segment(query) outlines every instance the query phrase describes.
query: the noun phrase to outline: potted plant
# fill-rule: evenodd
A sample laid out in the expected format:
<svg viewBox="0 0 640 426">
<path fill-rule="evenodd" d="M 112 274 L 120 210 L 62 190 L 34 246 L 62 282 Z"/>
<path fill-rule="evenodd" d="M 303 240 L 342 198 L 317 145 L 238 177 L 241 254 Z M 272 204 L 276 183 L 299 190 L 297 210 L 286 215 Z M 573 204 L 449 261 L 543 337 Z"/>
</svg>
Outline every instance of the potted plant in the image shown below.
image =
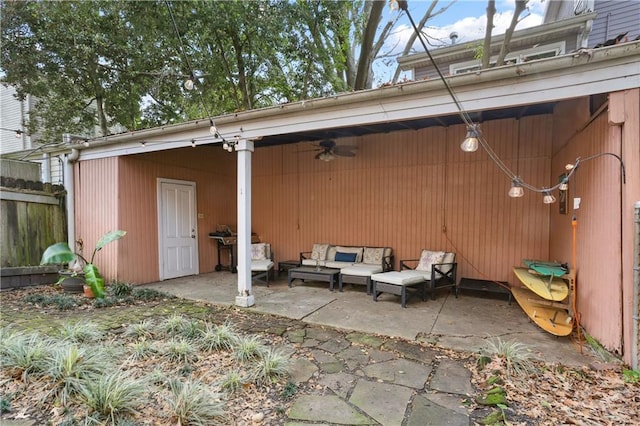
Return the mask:
<svg viewBox="0 0 640 426">
<path fill-rule="evenodd" d="M 61 274 L 59 283 L 72 277 L 84 279 L 84 284 L 89 286 L 93 294 L 97 298 L 103 298 L 105 293 L 104 288 L 104 279 L 99 273 L 98 269 L 93 263 L 96 253 L 108 244 L 121 238 L 126 234 L 126 231 L 116 230 L 107 233 L 101 237 L 97 243 L 89 261 L 82 254 L 82 244 L 78 244 L 79 248 L 77 252 L 73 251 L 66 242 L 62 242 L 56 243 L 48 247 L 43 254 L 41 261 L 41 265 L 48 264 L 69 264 L 69 274 Z M 81 265 L 81 272 L 79 265 Z"/>
</svg>

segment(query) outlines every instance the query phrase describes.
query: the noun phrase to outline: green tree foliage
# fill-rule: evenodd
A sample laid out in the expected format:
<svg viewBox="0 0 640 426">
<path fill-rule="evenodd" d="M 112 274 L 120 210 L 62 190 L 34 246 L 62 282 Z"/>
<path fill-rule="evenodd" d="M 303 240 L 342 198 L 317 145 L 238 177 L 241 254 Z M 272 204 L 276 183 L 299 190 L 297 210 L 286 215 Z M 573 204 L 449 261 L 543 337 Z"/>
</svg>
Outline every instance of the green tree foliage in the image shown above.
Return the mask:
<svg viewBox="0 0 640 426">
<path fill-rule="evenodd" d="M 104 136 L 125 129 L 132 130 L 328 95 L 347 91 L 371 88 L 373 83 L 372 67 L 395 21 L 381 25 L 382 12 L 389 2 L 365 0 L 343 1 L 330 0 L 184 1 L 127 1 L 123 0 L 45 1 L 1 1 L 2 46 L 1 51 L 3 83 L 15 86 L 19 97 L 32 95 L 38 102 L 30 117 L 30 132 L 41 132 L 40 142 L 57 142 L 64 132 Z M 182 85 L 191 75 L 196 86 L 190 92 Z"/>
</svg>

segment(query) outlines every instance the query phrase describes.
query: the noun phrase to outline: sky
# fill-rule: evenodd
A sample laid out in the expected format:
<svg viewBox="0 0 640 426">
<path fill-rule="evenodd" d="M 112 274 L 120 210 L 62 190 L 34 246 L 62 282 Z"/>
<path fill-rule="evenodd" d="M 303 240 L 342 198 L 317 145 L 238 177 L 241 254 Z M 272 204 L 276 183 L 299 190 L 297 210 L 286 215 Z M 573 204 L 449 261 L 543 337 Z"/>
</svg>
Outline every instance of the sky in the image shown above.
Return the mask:
<svg viewBox="0 0 640 426">
<path fill-rule="evenodd" d="M 439 0 L 436 10 L 453 3 L 447 10 L 427 22 L 426 34 L 431 38 L 447 44 L 451 42 L 449 36 L 453 31 L 458 34 L 457 44 L 485 38 L 486 14 L 487 0 Z M 520 22 L 516 28 L 518 30 L 539 25 L 543 22 L 545 7 L 550 0 L 528 0 L 528 11 L 523 12 Z M 494 26 L 493 35 L 503 34 L 511 21 L 516 0 L 496 0 L 496 14 L 494 18 Z M 385 47 L 389 50 L 400 51 L 406 43 L 404 42 L 413 32 L 410 22 L 405 15 L 396 25 L 390 38 Z M 409 12 L 417 25 L 432 2 L 431 0 L 408 0 Z M 392 65 L 386 67 L 381 64 L 376 64 L 375 74 L 377 83 L 390 81 L 395 70 L 395 60 Z M 388 20 L 394 18 L 399 12 L 386 8 L 384 13 L 383 24 Z M 429 49 L 437 47 L 428 45 Z"/>
</svg>

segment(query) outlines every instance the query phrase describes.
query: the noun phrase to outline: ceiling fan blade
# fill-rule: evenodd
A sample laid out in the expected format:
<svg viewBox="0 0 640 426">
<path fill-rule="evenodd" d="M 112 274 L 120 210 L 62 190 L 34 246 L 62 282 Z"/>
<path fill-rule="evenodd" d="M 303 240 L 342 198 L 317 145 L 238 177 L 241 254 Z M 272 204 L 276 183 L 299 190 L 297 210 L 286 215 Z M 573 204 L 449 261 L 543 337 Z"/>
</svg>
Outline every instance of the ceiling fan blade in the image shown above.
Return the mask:
<svg viewBox="0 0 640 426">
<path fill-rule="evenodd" d="M 358 148 L 357 146 L 349 145 L 338 145 L 333 148 L 332 152 L 336 155 L 340 156 L 351 157 L 355 156 Z"/>
</svg>

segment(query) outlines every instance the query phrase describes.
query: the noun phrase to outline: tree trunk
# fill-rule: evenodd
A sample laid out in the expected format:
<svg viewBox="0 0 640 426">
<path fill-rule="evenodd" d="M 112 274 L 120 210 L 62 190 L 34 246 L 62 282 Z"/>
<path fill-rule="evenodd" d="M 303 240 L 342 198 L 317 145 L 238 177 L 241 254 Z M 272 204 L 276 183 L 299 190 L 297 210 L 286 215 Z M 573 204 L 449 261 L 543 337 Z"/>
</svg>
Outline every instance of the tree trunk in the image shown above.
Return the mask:
<svg viewBox="0 0 640 426">
<path fill-rule="evenodd" d="M 371 6 L 362 40 L 355 83 L 353 89 L 356 90 L 363 90 L 371 87 L 371 70 L 373 59 L 373 46 L 378 25 L 381 18 L 383 9 L 387 3 L 380 1 L 371 1 Z"/>
<path fill-rule="evenodd" d="M 494 26 L 493 21 L 496 10 L 495 5 L 495 0 L 489 0 L 486 10 L 487 14 L 487 22 L 485 32 L 485 36 L 483 46 L 482 59 L 482 63 L 481 68 L 484 69 L 489 68 L 491 55 L 491 46 L 492 30 Z"/>
<path fill-rule="evenodd" d="M 506 30 L 504 40 L 500 50 L 500 52 L 496 61 L 496 66 L 504 65 L 504 60 L 509 51 L 509 45 L 516 26 L 519 21 L 519 17 L 522 12 L 526 9 L 527 0 L 516 0 L 515 8 L 514 12 L 509 28 Z"/>
</svg>

